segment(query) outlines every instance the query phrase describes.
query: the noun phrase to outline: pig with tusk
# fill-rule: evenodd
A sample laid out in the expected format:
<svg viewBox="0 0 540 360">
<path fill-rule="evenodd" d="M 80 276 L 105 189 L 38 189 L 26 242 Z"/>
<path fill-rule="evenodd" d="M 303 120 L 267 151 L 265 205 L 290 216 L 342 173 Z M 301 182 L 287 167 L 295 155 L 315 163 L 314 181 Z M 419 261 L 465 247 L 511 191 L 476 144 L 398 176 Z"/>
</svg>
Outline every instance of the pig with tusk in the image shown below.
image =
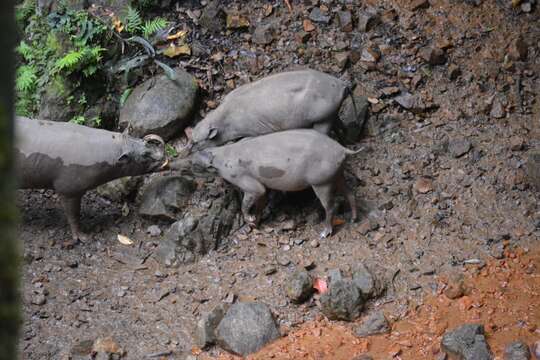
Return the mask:
<svg viewBox="0 0 540 360">
<path fill-rule="evenodd" d="M 84 241 L 86 237 L 81 231 L 79 224 L 81 198 L 86 191 L 120 177 L 140 175 L 165 169 L 167 163 L 163 140 L 158 135 L 148 135 L 142 139 L 133 138 L 124 134 L 73 124 L 31 119 L 20 117 L 16 121 L 16 143 L 15 150 L 18 170 L 19 188 L 24 189 L 34 188 L 53 189 L 60 195 L 71 230 L 73 239 Z"/>
<path fill-rule="evenodd" d="M 348 200 L 354 221 L 357 216 L 354 194 L 348 189 L 343 174 L 343 166 L 347 155 L 358 153 L 345 148 L 330 138 L 312 129 L 296 129 L 241 140 L 235 143 L 217 147 L 208 148 L 192 154 L 190 160 L 195 171 L 199 167 L 216 170 L 224 179 L 241 189 L 244 193 L 242 204 L 242 212 L 247 223 L 257 225 L 264 203 L 264 196 L 267 188 L 283 191 L 298 191 L 311 187 L 325 209 L 326 217 L 321 237 L 326 237 L 332 234 L 332 220 L 335 208 L 334 197 L 337 190 Z M 177 163 L 177 167 L 185 167 L 186 159 Z M 255 205 L 255 214 L 249 213 Z"/>
<path fill-rule="evenodd" d="M 208 147 L 218 146 L 230 141 L 246 137 L 256 136 L 289 129 L 312 128 L 327 135 L 334 124 L 339 122 L 339 110 L 346 97 L 351 96 L 355 112 L 356 107 L 350 88 L 346 82 L 322 72 L 308 69 L 278 73 L 240 87 L 228 94 L 223 100 L 221 105 L 211 112 L 192 129 L 189 147 L 194 151 L 201 150 Z"/>
</svg>

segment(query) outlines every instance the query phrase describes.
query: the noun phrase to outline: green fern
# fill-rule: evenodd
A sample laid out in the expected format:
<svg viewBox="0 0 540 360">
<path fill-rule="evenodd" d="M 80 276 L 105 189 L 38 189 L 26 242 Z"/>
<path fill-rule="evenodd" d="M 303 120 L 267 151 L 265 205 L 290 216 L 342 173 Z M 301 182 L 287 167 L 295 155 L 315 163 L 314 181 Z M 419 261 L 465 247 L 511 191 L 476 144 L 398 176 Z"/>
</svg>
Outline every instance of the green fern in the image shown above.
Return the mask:
<svg viewBox="0 0 540 360">
<path fill-rule="evenodd" d="M 57 71 L 64 70 L 72 70 L 80 63 L 84 56 L 84 55 L 83 51 L 79 50 L 73 50 L 68 53 L 61 58 L 57 60 L 55 64 L 55 68 Z"/>
<path fill-rule="evenodd" d="M 142 29 L 143 37 L 147 39 L 148 39 L 157 32 L 164 29 L 168 24 L 168 23 L 165 19 L 158 17 L 151 20 L 147 20 L 143 26 L 142 25 Z"/>
<path fill-rule="evenodd" d="M 29 18 L 34 14 L 36 6 L 36 0 L 26 0 L 21 4 L 15 7 L 15 16 L 17 23 L 21 24 L 21 25 Z"/>
<path fill-rule="evenodd" d="M 31 61 L 33 57 L 33 50 L 25 41 L 21 41 L 19 45 L 16 49 L 16 50 L 22 57 L 25 61 Z"/>
<path fill-rule="evenodd" d="M 126 31 L 130 33 L 134 33 L 138 32 L 141 28 L 143 24 L 143 20 L 138 10 L 130 6 L 127 7 L 127 12 L 123 21 L 125 25 Z"/>
<path fill-rule="evenodd" d="M 36 85 L 37 77 L 37 71 L 35 67 L 30 65 L 24 65 L 17 68 L 16 81 L 15 86 L 17 91 L 22 92 L 26 92 L 32 89 Z"/>
</svg>

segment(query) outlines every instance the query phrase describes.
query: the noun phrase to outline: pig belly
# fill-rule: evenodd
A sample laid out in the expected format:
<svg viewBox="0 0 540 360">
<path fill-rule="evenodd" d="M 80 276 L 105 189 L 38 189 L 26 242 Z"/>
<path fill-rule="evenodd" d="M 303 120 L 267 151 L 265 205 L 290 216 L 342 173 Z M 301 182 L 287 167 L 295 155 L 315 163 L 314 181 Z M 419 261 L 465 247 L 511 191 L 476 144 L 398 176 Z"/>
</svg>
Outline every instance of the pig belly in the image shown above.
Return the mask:
<svg viewBox="0 0 540 360">
<path fill-rule="evenodd" d="M 304 172 L 297 169 L 286 170 L 278 167 L 268 166 L 258 166 L 256 170 L 257 178 L 265 187 L 276 190 L 285 191 L 300 191 L 306 189 L 311 185 L 304 176 Z"/>
</svg>

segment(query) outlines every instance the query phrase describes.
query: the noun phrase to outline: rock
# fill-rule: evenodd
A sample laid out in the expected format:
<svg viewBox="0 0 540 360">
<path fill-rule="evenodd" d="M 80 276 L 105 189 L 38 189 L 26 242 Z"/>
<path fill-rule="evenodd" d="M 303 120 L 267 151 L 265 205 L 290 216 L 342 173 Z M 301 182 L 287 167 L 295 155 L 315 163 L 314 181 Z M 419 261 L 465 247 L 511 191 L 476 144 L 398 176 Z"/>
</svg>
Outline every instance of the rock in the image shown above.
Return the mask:
<svg viewBox="0 0 540 360">
<path fill-rule="evenodd" d="M 367 300 L 379 295 L 381 290 L 374 275 L 363 263 L 359 263 L 354 271 L 352 276 L 352 280 L 354 284 L 360 291 L 363 297 Z"/>
<path fill-rule="evenodd" d="M 359 317 L 364 305 L 364 301 L 360 292 L 352 281 L 336 281 L 331 284 L 328 292 L 321 296 L 320 301 L 322 313 L 331 320 L 339 320 L 352 321 Z"/>
<path fill-rule="evenodd" d="M 146 217 L 163 219 L 168 220 L 176 220 L 177 212 L 187 205 L 195 188 L 194 182 L 180 176 L 164 176 L 152 179 L 150 183 L 143 189 L 139 214 Z"/>
<path fill-rule="evenodd" d="M 378 62 L 381 57 L 381 53 L 379 48 L 375 45 L 370 46 L 366 47 L 362 50 L 360 57 L 360 61 L 366 62 L 370 62 L 374 63 Z"/>
<path fill-rule="evenodd" d="M 426 47 L 422 49 L 421 49 L 419 54 L 422 59 L 426 62 L 431 65 L 443 65 L 446 61 L 446 56 L 445 51 L 441 49 L 436 47 Z"/>
<path fill-rule="evenodd" d="M 215 198 L 202 199 L 195 194 L 197 202 L 190 206 L 190 210 L 180 222 L 172 225 L 160 243 L 156 252 L 159 258 L 166 266 L 174 266 L 195 261 L 198 257 L 206 254 L 211 250 L 215 250 L 227 243 L 229 234 L 240 227 L 240 218 L 239 214 L 240 206 L 238 197 L 232 189 L 219 190 L 210 187 L 204 190 L 205 196 L 212 196 L 208 193 L 215 193 Z"/>
<path fill-rule="evenodd" d="M 451 359 L 474 360 L 491 360 L 493 357 L 484 335 L 484 328 L 482 325 L 472 324 L 467 324 L 451 331 L 447 331 L 444 335 L 441 342 L 441 348 Z"/>
<path fill-rule="evenodd" d="M 226 25 L 227 29 L 242 29 L 247 28 L 250 26 L 250 22 L 247 16 L 244 16 L 246 15 L 235 12 L 228 12 L 226 18 Z"/>
<path fill-rule="evenodd" d="M 328 272 L 328 282 L 331 287 L 331 284 L 338 281 L 343 281 L 343 275 L 340 269 L 330 269 Z"/>
<path fill-rule="evenodd" d="M 349 52 L 336 52 L 334 55 L 335 62 L 339 69 L 343 70 L 346 66 L 348 64 L 349 58 Z"/>
<path fill-rule="evenodd" d="M 99 186 L 96 190 L 100 196 L 102 196 L 112 201 L 118 202 L 127 198 L 131 195 L 135 193 L 141 183 L 142 177 L 124 177 L 109 182 Z"/>
<path fill-rule="evenodd" d="M 528 152 L 527 157 L 527 174 L 528 182 L 540 192 L 540 150 L 534 150 Z"/>
<path fill-rule="evenodd" d="M 528 53 L 528 45 L 525 41 L 522 35 L 519 35 L 510 45 L 508 50 L 508 54 L 511 59 L 517 61 L 524 61 L 527 59 Z"/>
<path fill-rule="evenodd" d="M 464 138 L 458 138 L 456 139 L 450 140 L 448 144 L 448 151 L 451 156 L 455 158 L 458 158 L 466 154 L 471 150 L 472 146 L 471 142 L 468 139 Z"/>
<path fill-rule="evenodd" d="M 310 297 L 313 292 L 313 285 L 311 277 L 307 271 L 297 271 L 291 275 L 286 285 L 286 293 L 288 297 L 292 302 L 296 303 L 300 303 L 306 300 Z"/>
<path fill-rule="evenodd" d="M 358 14 L 358 30 L 362 32 L 367 32 L 374 28 L 377 24 L 379 22 L 379 18 L 377 12 L 374 10 L 370 10 L 366 11 L 360 11 Z"/>
<path fill-rule="evenodd" d="M 152 237 L 157 237 L 161 235 L 162 233 L 161 229 L 156 225 L 152 225 L 147 228 L 147 233 Z"/>
<path fill-rule="evenodd" d="M 365 319 L 360 326 L 355 329 L 355 334 L 360 337 L 364 337 L 373 335 L 389 333 L 391 329 L 389 324 L 383 312 L 379 310 L 374 312 Z"/>
<path fill-rule="evenodd" d="M 262 45 L 268 45 L 273 41 L 275 33 L 275 25 L 271 23 L 266 24 L 261 24 L 256 27 L 253 33 L 252 37 L 252 41 L 257 44 Z"/>
<path fill-rule="evenodd" d="M 525 149 L 525 141 L 523 137 L 519 136 L 512 136 L 510 139 L 510 149 L 513 151 L 521 151 Z"/>
<path fill-rule="evenodd" d="M 531 2 L 525 2 L 521 4 L 521 10 L 525 13 L 530 13 L 532 10 L 532 6 Z"/>
<path fill-rule="evenodd" d="M 81 340 L 77 342 L 76 342 L 71 349 L 70 353 L 71 357 L 75 360 L 81 360 L 90 358 L 94 341 L 92 340 Z"/>
<path fill-rule="evenodd" d="M 295 33 L 295 39 L 297 43 L 302 44 L 306 43 L 310 38 L 311 37 L 310 33 L 309 33 L 305 31 L 300 31 Z"/>
<path fill-rule="evenodd" d="M 32 304 L 40 306 L 45 304 L 47 300 L 44 294 L 36 294 L 32 299 Z"/>
<path fill-rule="evenodd" d="M 340 128 L 336 130 L 340 135 L 340 139 L 346 144 L 352 144 L 357 142 L 363 130 L 368 117 L 369 103 L 367 97 L 353 94 L 353 97 L 348 96 L 343 102 L 339 112 Z"/>
<path fill-rule="evenodd" d="M 419 96 L 411 94 L 407 92 L 403 92 L 402 94 L 394 98 L 395 102 L 405 109 L 410 111 L 414 113 L 421 113 L 427 111 L 428 107 Z"/>
<path fill-rule="evenodd" d="M 432 180 L 424 177 L 420 177 L 414 184 L 414 188 L 417 192 L 421 194 L 425 194 L 430 192 L 433 191 L 433 184 Z"/>
<path fill-rule="evenodd" d="M 203 9 L 202 13 L 199 19 L 199 23 L 203 28 L 207 29 L 213 33 L 218 33 L 224 28 L 225 24 L 225 13 L 223 10 L 219 0 L 215 0 L 209 2 L 207 6 Z"/>
<path fill-rule="evenodd" d="M 464 279 L 462 274 L 459 275 L 451 279 L 450 279 L 449 283 L 444 291 L 444 294 L 447 298 L 452 299 L 456 299 L 461 297 L 465 295 L 466 289 L 464 283 Z"/>
<path fill-rule="evenodd" d="M 307 33 L 314 31 L 316 28 L 314 24 L 309 19 L 305 19 L 304 21 L 303 19 L 303 25 L 304 31 L 309 32 Z"/>
<path fill-rule="evenodd" d="M 531 354 L 528 345 L 525 343 L 520 341 L 516 341 L 511 343 L 505 348 L 504 355 L 504 360 L 527 360 L 531 359 Z"/>
<path fill-rule="evenodd" d="M 353 30 L 353 26 L 352 15 L 350 11 L 339 11 L 338 13 L 338 17 L 341 30 L 341 31 L 346 32 L 350 32 Z"/>
<path fill-rule="evenodd" d="M 63 122 L 67 122 L 74 118 L 76 115 L 81 114 L 84 109 L 82 105 L 75 101 L 71 104 L 67 104 L 66 99 L 72 96 L 77 98 L 78 96 L 72 87 L 73 85 L 66 79 L 60 78 L 56 78 L 47 85 L 46 85 L 40 98 L 40 108 L 37 118 L 45 120 Z"/>
<path fill-rule="evenodd" d="M 124 353 L 124 351 L 111 336 L 106 338 L 100 338 L 96 339 L 93 345 L 92 349 L 92 353 L 97 355 L 99 360 L 100 354 L 105 355 L 109 355 L 109 356 L 114 354 L 122 356 Z M 104 357 L 107 358 L 109 357 Z"/>
<path fill-rule="evenodd" d="M 213 309 L 208 313 L 202 316 L 197 325 L 195 333 L 195 344 L 202 349 L 206 348 L 207 346 L 215 344 L 216 340 L 216 336 L 215 332 L 219 324 L 225 315 L 225 314 L 229 307 L 229 305 L 224 304 L 220 304 Z"/>
<path fill-rule="evenodd" d="M 536 360 L 540 360 L 540 340 L 531 345 L 531 350 L 532 354 L 536 357 Z"/>
<path fill-rule="evenodd" d="M 280 334 L 269 308 L 265 304 L 259 303 L 240 303 L 235 304 L 230 307 L 216 329 L 217 343 L 228 351 L 244 356 L 257 351 L 266 344 L 278 338 Z"/>
<path fill-rule="evenodd" d="M 198 86 L 194 77 L 179 68 L 175 72 L 177 79 L 173 81 L 165 75 L 160 75 L 147 80 L 135 88 L 120 111 L 119 125 L 134 136 L 141 137 L 148 134 L 156 134 L 167 140 L 171 138 L 186 127 L 192 120 L 192 115 L 194 111 L 197 98 Z"/>
<path fill-rule="evenodd" d="M 375 360 L 370 355 L 366 354 L 360 354 L 362 355 L 355 356 L 355 357 L 351 359 L 353 360 Z"/>
<path fill-rule="evenodd" d="M 410 5 L 411 12 L 412 11 L 416 11 L 420 9 L 425 9 L 429 7 L 430 5 L 429 1 L 427 0 L 413 0 Z"/>
<path fill-rule="evenodd" d="M 504 107 L 501 101 L 497 98 L 495 98 L 492 103 L 491 111 L 490 112 L 490 116 L 494 118 L 503 118 L 506 116 L 506 112 Z"/>
<path fill-rule="evenodd" d="M 454 64 L 450 64 L 448 68 L 448 76 L 451 81 L 456 80 L 461 74 L 461 70 L 458 66 Z"/>
<path fill-rule="evenodd" d="M 330 22 L 330 16 L 322 11 L 319 7 L 315 7 L 315 9 L 314 7 L 310 13 L 309 18 L 309 19 L 315 22 L 327 24 Z"/>
</svg>

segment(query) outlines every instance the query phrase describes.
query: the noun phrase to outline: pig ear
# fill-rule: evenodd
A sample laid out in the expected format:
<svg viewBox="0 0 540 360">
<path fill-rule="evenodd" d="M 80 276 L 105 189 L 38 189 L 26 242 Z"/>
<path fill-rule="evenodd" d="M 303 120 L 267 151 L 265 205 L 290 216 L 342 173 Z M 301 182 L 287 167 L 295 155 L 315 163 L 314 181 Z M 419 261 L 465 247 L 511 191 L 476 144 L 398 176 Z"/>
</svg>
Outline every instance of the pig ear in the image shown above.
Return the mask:
<svg viewBox="0 0 540 360">
<path fill-rule="evenodd" d="M 218 134 L 218 129 L 214 128 L 211 128 L 209 132 L 208 139 L 212 139 L 216 137 Z"/>
</svg>

